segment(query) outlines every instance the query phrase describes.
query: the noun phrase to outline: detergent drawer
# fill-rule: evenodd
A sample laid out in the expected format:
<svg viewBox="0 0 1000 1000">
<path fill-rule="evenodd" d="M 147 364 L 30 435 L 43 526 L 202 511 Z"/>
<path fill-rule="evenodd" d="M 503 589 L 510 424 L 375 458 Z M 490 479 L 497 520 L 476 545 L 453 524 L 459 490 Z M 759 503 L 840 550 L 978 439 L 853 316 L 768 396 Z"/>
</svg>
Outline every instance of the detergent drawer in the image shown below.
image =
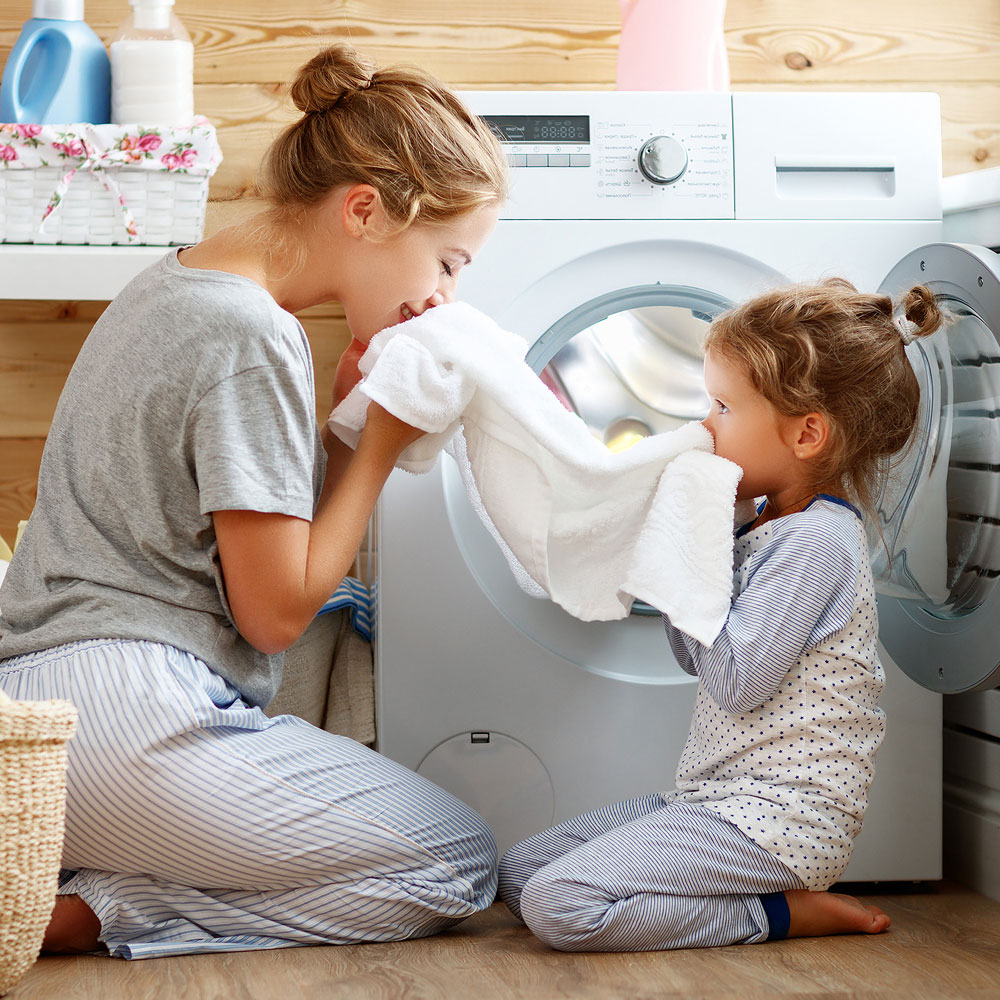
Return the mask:
<svg viewBox="0 0 1000 1000">
<path fill-rule="evenodd" d="M 748 94 L 733 93 L 733 140 L 738 166 L 736 172 L 736 219 L 793 219 L 916 220 L 941 218 L 940 100 L 936 94 L 896 93 L 835 94 L 795 93 Z"/>
</svg>

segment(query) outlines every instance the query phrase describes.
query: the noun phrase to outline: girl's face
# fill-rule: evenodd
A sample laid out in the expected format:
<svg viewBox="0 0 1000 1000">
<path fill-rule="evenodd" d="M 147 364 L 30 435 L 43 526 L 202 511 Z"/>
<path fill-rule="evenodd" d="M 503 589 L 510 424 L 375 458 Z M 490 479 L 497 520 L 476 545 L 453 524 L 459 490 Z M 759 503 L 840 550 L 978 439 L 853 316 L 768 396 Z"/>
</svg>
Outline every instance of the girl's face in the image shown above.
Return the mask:
<svg viewBox="0 0 1000 1000">
<path fill-rule="evenodd" d="M 752 499 L 765 496 L 776 501 L 782 497 L 788 500 L 804 490 L 806 467 L 797 454 L 801 418 L 789 418 L 779 413 L 772 404 L 753 387 L 741 369 L 722 357 L 709 352 L 705 358 L 704 370 L 706 390 L 711 400 L 710 414 L 702 422 L 714 437 L 716 454 L 731 460 L 742 468 L 744 473 L 738 488 L 737 499 Z"/>
<path fill-rule="evenodd" d="M 341 297 L 350 331 L 355 339 L 365 344 L 379 331 L 421 314 L 430 307 L 451 301 L 454 297 L 460 273 L 477 255 L 496 226 L 500 205 L 487 205 L 468 213 L 445 225 L 432 226 L 416 224 L 386 240 L 363 240 L 357 246 L 358 257 L 352 270 L 355 276 L 348 293 Z"/>
</svg>

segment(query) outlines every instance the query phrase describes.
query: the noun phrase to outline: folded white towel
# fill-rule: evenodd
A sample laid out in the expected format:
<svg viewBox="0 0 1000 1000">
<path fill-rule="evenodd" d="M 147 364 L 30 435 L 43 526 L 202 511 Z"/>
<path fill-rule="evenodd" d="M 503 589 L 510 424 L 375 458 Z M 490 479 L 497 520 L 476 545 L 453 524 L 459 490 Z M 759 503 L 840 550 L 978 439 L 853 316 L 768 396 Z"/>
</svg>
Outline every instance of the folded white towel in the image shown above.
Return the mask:
<svg viewBox="0 0 1000 1000">
<path fill-rule="evenodd" d="M 698 422 L 642 440 L 625 452 L 613 453 L 595 439 L 580 418 L 566 410 L 523 360 L 527 344 L 467 304 L 457 303 L 430 309 L 425 315 L 377 334 L 359 365 L 364 378 L 330 416 L 330 428 L 350 446 L 356 446 L 369 400 L 374 400 L 401 419 L 430 433 L 403 452 L 399 465 L 413 472 L 428 471 L 445 444 L 457 462 L 471 502 L 500 545 L 521 588 L 536 596 L 546 595 L 574 616 L 587 621 L 625 618 L 637 598 L 668 613 L 673 623 L 707 646 L 713 642 L 727 616 L 731 600 L 734 500 L 741 469 L 712 454 L 712 435 Z"/>
</svg>

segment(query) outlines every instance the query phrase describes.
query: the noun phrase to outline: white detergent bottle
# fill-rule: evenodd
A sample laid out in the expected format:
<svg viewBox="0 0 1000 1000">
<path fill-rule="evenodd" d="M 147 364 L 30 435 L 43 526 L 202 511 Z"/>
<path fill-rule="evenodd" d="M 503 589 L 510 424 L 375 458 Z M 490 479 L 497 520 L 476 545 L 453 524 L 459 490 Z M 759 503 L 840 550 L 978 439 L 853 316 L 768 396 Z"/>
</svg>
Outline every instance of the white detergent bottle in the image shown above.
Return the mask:
<svg viewBox="0 0 1000 1000">
<path fill-rule="evenodd" d="M 176 126 L 190 124 L 194 114 L 193 99 L 193 45 L 189 34 L 173 11 L 174 0 L 130 0 L 132 10 L 110 47 L 111 77 L 111 118 L 115 124 L 137 124 L 145 126 Z"/>
</svg>

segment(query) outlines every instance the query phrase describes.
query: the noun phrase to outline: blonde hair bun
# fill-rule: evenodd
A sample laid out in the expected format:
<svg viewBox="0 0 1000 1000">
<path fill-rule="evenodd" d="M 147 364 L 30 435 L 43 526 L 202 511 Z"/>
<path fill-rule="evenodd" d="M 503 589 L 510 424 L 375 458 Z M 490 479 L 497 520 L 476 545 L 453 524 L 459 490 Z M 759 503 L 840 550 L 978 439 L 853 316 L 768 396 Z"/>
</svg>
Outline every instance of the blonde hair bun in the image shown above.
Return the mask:
<svg viewBox="0 0 1000 1000">
<path fill-rule="evenodd" d="M 306 63 L 300 70 L 290 89 L 290 96 L 296 108 L 304 114 L 315 113 L 330 109 L 344 97 L 352 93 L 367 89 L 371 85 L 375 72 L 375 64 L 358 53 L 349 45 L 340 43 L 323 50 Z"/>
<path fill-rule="evenodd" d="M 369 184 L 378 192 L 389 235 L 415 223 L 440 224 L 487 204 L 502 202 L 507 192 L 507 162 L 501 145 L 485 123 L 470 111 L 445 84 L 419 69 L 403 67 L 380 69 L 346 43 L 326 47 L 303 66 L 291 87 L 291 97 L 303 116 L 286 128 L 271 145 L 259 173 L 259 190 L 271 208 L 271 217 L 287 230 L 300 226 L 303 211 L 343 184 Z"/>
</svg>

